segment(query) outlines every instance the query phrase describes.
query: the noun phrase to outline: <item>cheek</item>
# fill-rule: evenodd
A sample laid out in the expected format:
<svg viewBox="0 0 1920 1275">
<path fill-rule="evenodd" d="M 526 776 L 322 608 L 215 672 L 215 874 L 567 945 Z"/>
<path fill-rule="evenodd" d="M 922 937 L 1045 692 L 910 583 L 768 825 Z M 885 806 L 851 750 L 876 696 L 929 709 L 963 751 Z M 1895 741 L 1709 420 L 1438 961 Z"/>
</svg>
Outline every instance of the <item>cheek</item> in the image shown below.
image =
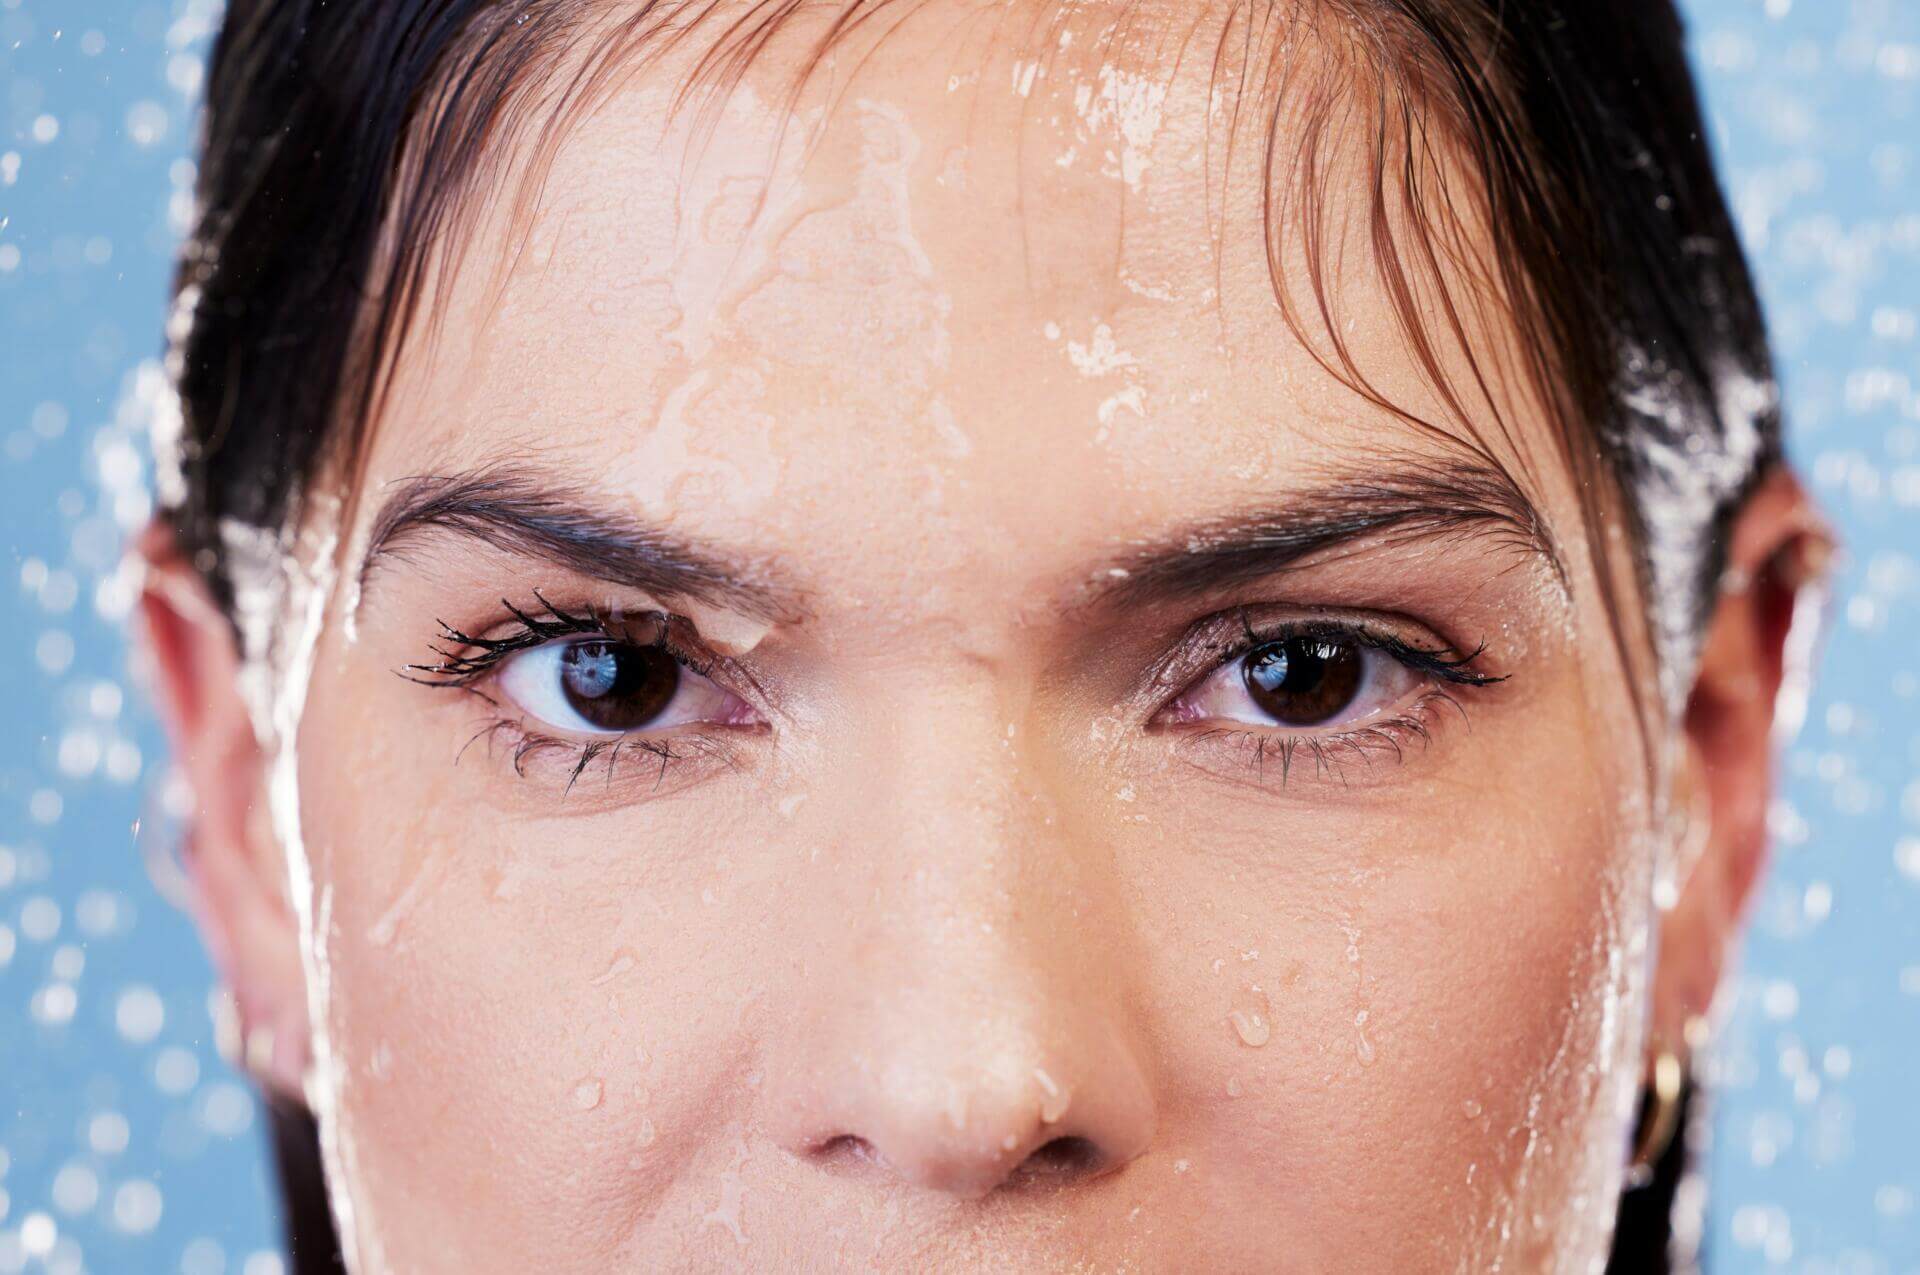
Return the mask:
<svg viewBox="0 0 1920 1275">
<path fill-rule="evenodd" d="M 736 909 L 777 896 L 778 884 L 758 878 L 781 860 L 776 848 L 729 828 L 723 808 L 665 802 L 604 816 L 520 819 L 472 799 L 480 768 L 495 789 L 517 782 L 505 757 L 468 752 L 456 784 L 447 739 L 394 743 L 376 752 L 353 744 L 352 723 L 379 721 L 377 707 L 317 689 L 303 734 L 302 821 L 327 919 L 321 936 L 333 1116 L 359 1233 L 374 1237 L 398 1269 L 431 1269 L 449 1251 L 479 1252 L 535 1270 L 557 1253 L 610 1262 L 622 1240 L 650 1214 L 711 1130 L 703 1127 L 709 1096 L 749 1089 L 755 1079 L 739 1026 L 768 955 L 757 945 L 769 929 Z M 727 846 L 760 846 L 751 862 Z"/>
<path fill-rule="evenodd" d="M 1321 1255 L 1330 1264 L 1351 1253 L 1395 1254 L 1400 1269 L 1442 1269 L 1463 1254 L 1590 1252 L 1612 1209 L 1580 1209 L 1583 1200 L 1604 1201 L 1622 1149 L 1622 1102 L 1631 1098 L 1644 981 L 1648 853 L 1597 779 L 1607 767 L 1566 762 L 1588 790 L 1547 802 L 1450 803 L 1427 815 L 1343 812 L 1338 797 L 1297 816 L 1279 808 L 1258 828 L 1243 816 L 1184 821 L 1175 846 L 1141 838 L 1132 869 L 1162 1016 L 1169 1096 L 1193 1116 L 1183 1149 L 1210 1198 L 1263 1211 L 1280 1233 L 1347 1237 Z M 1547 780 L 1536 776 L 1501 778 L 1492 791 L 1533 791 Z"/>
</svg>

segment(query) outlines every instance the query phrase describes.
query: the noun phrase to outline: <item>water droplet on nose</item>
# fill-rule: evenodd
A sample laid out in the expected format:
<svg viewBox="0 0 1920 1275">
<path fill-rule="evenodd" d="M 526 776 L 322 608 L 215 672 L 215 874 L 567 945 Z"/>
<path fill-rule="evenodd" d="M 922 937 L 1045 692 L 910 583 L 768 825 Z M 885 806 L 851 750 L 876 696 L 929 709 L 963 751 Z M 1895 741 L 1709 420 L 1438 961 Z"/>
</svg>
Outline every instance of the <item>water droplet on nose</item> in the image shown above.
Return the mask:
<svg viewBox="0 0 1920 1275">
<path fill-rule="evenodd" d="M 1244 989 L 1238 994 L 1228 1016 L 1229 1020 L 1241 1042 L 1248 1047 L 1258 1048 L 1265 1045 L 1271 1037 L 1270 1004 L 1262 988 L 1253 986 Z"/>
<path fill-rule="evenodd" d="M 1466 1099 L 1462 1107 L 1463 1113 L 1469 1120 L 1476 1120 L 1482 1115 L 1482 1105 L 1474 1099 Z"/>
<path fill-rule="evenodd" d="M 1225 1088 L 1228 1098 L 1238 1098 L 1243 1093 L 1242 1084 L 1238 1076 L 1230 1076 L 1226 1083 Z"/>
<path fill-rule="evenodd" d="M 1178 1174 L 1185 1174 L 1190 1170 L 1191 1165 L 1189 1160 L 1183 1158 L 1175 1161 L 1174 1166 L 1174 1171 Z"/>
<path fill-rule="evenodd" d="M 1033 1075 L 1043 1092 L 1040 1110 L 1040 1117 L 1043 1123 L 1050 1124 L 1058 1122 L 1066 1113 L 1071 1101 L 1071 1093 L 1056 1082 L 1044 1068 L 1035 1068 Z"/>
<path fill-rule="evenodd" d="M 650 1118 L 643 1118 L 637 1133 L 637 1145 L 643 1148 L 652 1145 L 656 1137 L 655 1127 Z"/>
<path fill-rule="evenodd" d="M 1002 1140 L 1001 1145 L 1003 1150 L 1009 1152 L 1013 1151 L 1017 1147 L 1019 1140 L 1017 1135 L 1009 1133 Z"/>
<path fill-rule="evenodd" d="M 598 1079 L 588 1078 L 578 1082 L 573 1091 L 573 1103 L 576 1108 L 583 1111 L 592 1110 L 600 1104 L 604 1088 Z"/>
<path fill-rule="evenodd" d="M 1356 1013 L 1354 1023 L 1358 1031 L 1356 1052 L 1360 1062 L 1364 1065 L 1369 1065 L 1374 1059 L 1374 1046 L 1365 1032 L 1369 1014 L 1367 1010 L 1362 1009 Z"/>
</svg>

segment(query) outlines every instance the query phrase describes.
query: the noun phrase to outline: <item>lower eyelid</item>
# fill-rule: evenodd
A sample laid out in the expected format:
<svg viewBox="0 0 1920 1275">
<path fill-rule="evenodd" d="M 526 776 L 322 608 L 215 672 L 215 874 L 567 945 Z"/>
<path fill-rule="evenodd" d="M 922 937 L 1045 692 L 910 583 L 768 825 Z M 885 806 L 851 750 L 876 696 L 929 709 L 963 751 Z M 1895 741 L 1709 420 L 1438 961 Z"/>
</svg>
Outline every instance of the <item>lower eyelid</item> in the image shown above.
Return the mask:
<svg viewBox="0 0 1920 1275">
<path fill-rule="evenodd" d="M 461 757 L 483 748 L 489 761 L 508 765 L 514 778 L 539 784 L 568 796 L 588 796 L 612 793 L 619 802 L 643 799 L 680 789 L 724 768 L 737 768 L 741 759 L 732 752 L 725 732 L 680 731 L 651 737 L 637 734 L 581 741 L 544 734 L 507 712 L 500 712 L 463 744 Z"/>
<path fill-rule="evenodd" d="M 1302 780 L 1332 779 L 1349 788 L 1355 779 L 1381 770 L 1380 760 L 1396 764 L 1416 760 L 1439 743 L 1439 737 L 1446 724 L 1468 725 L 1467 709 L 1448 688 L 1432 688 L 1402 711 L 1325 733 L 1248 725 L 1195 723 L 1173 731 L 1176 744 L 1192 765 L 1221 779 L 1260 787 L 1283 786 Z"/>
</svg>

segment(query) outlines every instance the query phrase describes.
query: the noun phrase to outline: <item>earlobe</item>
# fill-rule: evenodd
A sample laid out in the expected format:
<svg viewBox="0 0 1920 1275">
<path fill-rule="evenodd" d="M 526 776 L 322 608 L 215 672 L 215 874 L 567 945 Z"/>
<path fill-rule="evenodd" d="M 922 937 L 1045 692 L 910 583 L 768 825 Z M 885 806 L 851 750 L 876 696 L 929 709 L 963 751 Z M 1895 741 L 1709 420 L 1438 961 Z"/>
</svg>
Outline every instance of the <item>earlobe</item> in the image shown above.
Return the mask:
<svg viewBox="0 0 1920 1275">
<path fill-rule="evenodd" d="M 257 1078 L 297 1100 L 308 1055 L 305 992 L 297 922 L 288 901 L 283 858 L 265 814 L 267 756 L 242 689 L 242 663 L 234 630 L 199 573 L 177 552 L 171 531 L 156 523 L 134 546 L 146 569 L 139 609 L 139 643 L 158 695 L 176 769 L 193 795 L 182 858 L 196 919 L 206 945 L 235 1002 L 241 1037 L 257 1042 L 243 1052 L 263 1062 Z"/>
</svg>

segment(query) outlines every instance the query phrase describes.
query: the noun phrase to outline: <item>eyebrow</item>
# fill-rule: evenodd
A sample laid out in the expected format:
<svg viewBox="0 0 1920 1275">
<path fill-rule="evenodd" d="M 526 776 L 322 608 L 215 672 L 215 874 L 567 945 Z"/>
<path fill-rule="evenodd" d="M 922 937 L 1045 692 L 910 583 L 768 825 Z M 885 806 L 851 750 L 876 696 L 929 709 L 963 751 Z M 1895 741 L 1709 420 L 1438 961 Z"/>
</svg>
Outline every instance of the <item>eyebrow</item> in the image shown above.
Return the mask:
<svg viewBox="0 0 1920 1275">
<path fill-rule="evenodd" d="M 1477 458 L 1437 461 L 1402 459 L 1363 474 L 1343 477 L 1288 497 L 1280 507 L 1211 519 L 1163 540 L 1134 547 L 1084 585 L 1074 605 L 1122 606 L 1188 599 L 1216 593 L 1269 577 L 1338 548 L 1415 543 L 1430 540 L 1481 540 L 1545 562 L 1564 584 L 1567 577 L 1562 559 L 1540 510 L 1503 468 Z"/>
<path fill-rule="evenodd" d="M 708 551 L 637 519 L 594 508 L 592 497 L 583 489 L 517 469 L 491 468 L 449 475 L 420 475 L 396 480 L 375 517 L 358 573 L 364 590 L 386 560 L 404 560 L 409 543 L 426 536 L 449 535 L 476 541 L 510 554 L 539 559 L 582 576 L 630 588 L 660 601 L 692 601 L 771 622 L 790 622 L 805 613 L 799 592 L 769 581 L 758 564 Z"/>
<path fill-rule="evenodd" d="M 1538 509 L 1505 470 L 1480 460 L 1403 461 L 1291 495 L 1275 509 L 1211 518 L 1170 537 L 1136 545 L 1093 574 L 1068 607 L 1121 606 L 1189 599 L 1252 583 L 1342 546 L 1479 538 L 1545 561 L 1564 582 L 1563 563 Z M 636 519 L 594 509 L 588 492 L 567 483 L 549 483 L 533 472 L 492 468 L 452 475 L 423 475 L 397 480 L 375 518 L 359 573 L 364 588 L 386 559 L 403 559 L 410 540 L 438 534 L 468 538 L 512 554 L 540 559 L 589 578 L 626 586 L 662 601 L 690 600 L 771 621 L 789 622 L 806 614 L 799 591 L 770 581 L 758 564 L 703 549 Z"/>
</svg>

